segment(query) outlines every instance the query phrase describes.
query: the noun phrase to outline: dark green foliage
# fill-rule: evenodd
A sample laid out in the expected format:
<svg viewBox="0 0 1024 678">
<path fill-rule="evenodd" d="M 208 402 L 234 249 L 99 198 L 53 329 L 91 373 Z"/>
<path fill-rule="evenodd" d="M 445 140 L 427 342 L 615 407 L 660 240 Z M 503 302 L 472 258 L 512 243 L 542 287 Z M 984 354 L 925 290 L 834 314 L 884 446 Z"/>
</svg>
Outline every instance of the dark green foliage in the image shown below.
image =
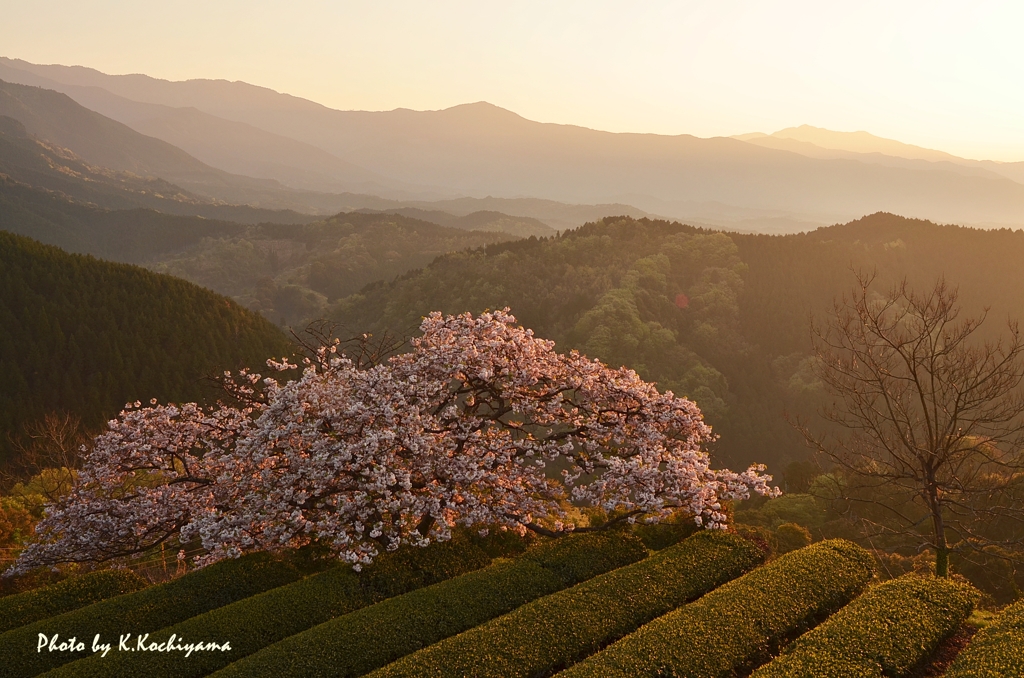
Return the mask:
<svg viewBox="0 0 1024 678">
<path fill-rule="evenodd" d="M 956 631 L 969 616 L 980 595 L 969 585 L 945 579 L 908 574 L 875 586 L 820 625 L 794 642 L 777 659 L 753 673 L 753 678 L 846 678 L 850 676 L 895 677 L 904 676 L 929 657 L 941 641 Z"/>
<path fill-rule="evenodd" d="M 78 414 L 87 429 L 96 429 L 131 400 L 202 401 L 214 393 L 202 379 L 221 370 L 250 366 L 260 368 L 268 357 L 292 353 L 291 345 L 280 331 L 258 315 L 193 284 L 135 267 L 99 261 L 89 257 L 69 254 L 22 237 L 0 231 L 0 375 L 0 454 L 7 452 L 8 434 L 16 435 L 25 423 L 41 419 L 47 412 L 64 410 Z"/>
<path fill-rule="evenodd" d="M 810 544 L 812 540 L 810 533 L 807 529 L 800 525 L 795 523 L 784 523 L 775 529 L 775 541 L 778 553 L 786 553 L 801 548 Z"/>
<path fill-rule="evenodd" d="M 218 672 L 217 676 L 358 676 L 420 648 L 475 626 L 514 609 L 527 602 L 643 558 L 648 553 L 640 541 L 625 533 L 604 532 L 572 535 L 536 545 L 515 560 L 499 562 L 487 568 L 347 614 L 271 646 Z"/>
<path fill-rule="evenodd" d="M 434 543 L 425 548 L 404 548 L 392 553 L 383 554 L 359 574 L 360 586 L 370 594 L 370 600 L 381 600 L 448 579 L 488 565 L 493 558 L 510 556 L 523 550 L 526 546 L 526 540 L 515 533 L 508 533 L 496 530 L 492 536 L 483 539 L 474 533 L 458 531 L 450 541 Z"/>
<path fill-rule="evenodd" d="M 359 676 L 426 646 L 471 628 L 538 598 L 560 590 L 566 583 L 551 571 L 525 556 L 515 562 L 498 563 L 482 571 L 348 615 L 264 651 L 223 673 L 235 676 L 273 676 L 286 667 L 289 674 L 296 676 Z"/>
<path fill-rule="evenodd" d="M 134 647 L 136 634 L 144 634 L 276 587 L 296 581 L 302 575 L 293 565 L 264 553 L 256 553 L 236 559 L 223 561 L 181 577 L 173 581 L 109 599 L 0 634 L 0 647 L 4 648 L 3 667 L 6 675 L 17 677 L 35 675 L 92 654 L 91 641 L 97 633 L 106 642 L 116 643 L 120 634 L 131 633 Z M 74 637 L 86 644 L 83 652 L 37 652 L 37 640 L 40 633 L 52 636 L 57 633 L 62 641 Z"/>
<path fill-rule="evenodd" d="M 960 653 L 944 675 L 948 678 L 1018 678 L 1024 675 L 1024 600 L 1006 608 L 987 626 L 976 633 L 966 648 Z"/>
<path fill-rule="evenodd" d="M 231 652 L 200 652 L 187 657 L 182 653 L 112 653 L 105 657 L 93 656 L 67 664 L 53 672 L 54 676 L 102 676 L 173 675 L 179 678 L 205 675 L 264 647 L 333 618 L 393 596 L 433 584 L 488 565 L 491 559 L 483 547 L 498 552 L 513 552 L 522 548 L 523 542 L 502 541 L 473 538 L 458 532 L 451 541 L 430 544 L 427 548 L 408 547 L 379 556 L 372 565 L 357 573 L 347 566 L 337 566 L 309 577 L 212 610 L 152 633 L 151 640 L 162 643 L 173 634 L 187 642 L 206 640 L 230 641 Z"/>
<path fill-rule="evenodd" d="M 750 542 L 729 533 L 705 531 L 697 534 L 642 561 L 613 571 L 561 592 L 541 598 L 510 613 L 429 647 L 383 668 L 371 675 L 381 678 L 428 676 L 466 676 L 504 678 L 548 675 L 586 656 L 659 616 L 742 574 L 762 561 L 764 554 Z"/>
<path fill-rule="evenodd" d="M 775 529 L 786 523 L 794 523 L 817 531 L 829 518 L 827 502 L 810 494 L 787 493 L 779 497 L 766 500 L 759 496 L 740 504 L 735 513 L 735 519 L 737 523 L 762 526 Z M 758 508 L 751 508 L 758 503 Z"/>
<path fill-rule="evenodd" d="M 109 569 L 69 578 L 46 587 L 7 596 L 0 598 L 0 633 L 40 620 L 68 612 L 105 599 L 146 588 L 147 582 L 132 571 Z"/>
<path fill-rule="evenodd" d="M 850 542 L 830 539 L 787 554 L 707 594 L 701 598 L 653 621 L 561 674 L 566 678 L 636 678 L 644 676 L 667 676 L 695 678 L 722 678 L 739 674 L 762 661 L 787 640 L 845 605 L 858 594 L 872 577 L 872 558 L 867 552 Z"/>
</svg>

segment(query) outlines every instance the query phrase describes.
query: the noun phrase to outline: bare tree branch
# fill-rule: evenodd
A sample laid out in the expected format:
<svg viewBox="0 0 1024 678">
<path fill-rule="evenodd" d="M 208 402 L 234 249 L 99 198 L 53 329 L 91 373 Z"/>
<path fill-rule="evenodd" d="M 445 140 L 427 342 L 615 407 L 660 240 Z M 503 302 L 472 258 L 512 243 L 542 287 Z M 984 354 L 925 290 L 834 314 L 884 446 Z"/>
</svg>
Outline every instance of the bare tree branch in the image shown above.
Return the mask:
<svg viewBox="0 0 1024 678">
<path fill-rule="evenodd" d="M 857 478 L 860 490 L 874 486 L 876 499 L 848 496 L 848 500 L 873 501 L 888 510 L 891 520 L 884 522 L 884 532 L 900 533 L 935 551 L 937 574 L 947 575 L 949 551 L 1021 542 L 1024 537 L 1012 523 L 1024 519 L 1024 459 L 1020 451 L 1024 438 L 1024 342 L 1016 322 L 1008 321 L 1008 334 L 996 342 L 975 342 L 974 335 L 985 320 L 988 309 L 976 318 L 961 318 L 957 291 L 940 279 L 923 295 L 910 289 L 905 280 L 882 295 L 873 290 L 874 275 L 857 274 L 857 288 L 836 301 L 825 325 L 812 325 L 818 376 L 836 399 L 821 412 L 841 433 L 825 437 L 813 435 L 805 425 L 797 423 L 807 442 L 851 478 Z M 923 516 L 931 523 L 928 535 L 918 531 Z M 915 506 L 909 514 L 899 506 Z M 880 489 L 886 499 L 876 498 Z"/>
</svg>

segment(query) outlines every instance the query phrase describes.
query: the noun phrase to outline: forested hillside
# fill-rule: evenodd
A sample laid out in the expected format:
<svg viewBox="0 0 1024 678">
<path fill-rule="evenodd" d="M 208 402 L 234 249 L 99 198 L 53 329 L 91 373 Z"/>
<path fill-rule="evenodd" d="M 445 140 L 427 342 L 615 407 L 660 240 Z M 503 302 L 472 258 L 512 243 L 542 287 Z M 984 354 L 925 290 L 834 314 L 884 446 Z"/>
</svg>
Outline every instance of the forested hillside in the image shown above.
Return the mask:
<svg viewBox="0 0 1024 678">
<path fill-rule="evenodd" d="M 330 315 L 354 329 L 406 331 L 431 309 L 451 313 L 509 306 L 522 324 L 558 342 L 561 349 L 575 348 L 616 365 L 627 364 L 660 386 L 695 399 L 722 437 L 717 450 L 723 464 L 737 465 L 754 460 L 766 461 L 776 470 L 804 454 L 803 445 L 784 418 L 784 411 L 811 417 L 823 395 L 810 368 L 810 317 L 828 310 L 834 298 L 854 285 L 853 270 L 877 271 L 883 286 L 906 274 L 912 284 L 929 285 L 943 271 L 950 284 L 959 285 L 966 313 L 992 307 L 986 328 L 992 337 L 1005 328 L 1006 316 L 1024 317 L 1024 289 L 1020 285 L 1019 263 L 1024 257 L 1024 233 L 1006 230 L 988 231 L 940 225 L 880 213 L 851 223 L 791 236 L 744 235 L 714 232 L 662 221 L 611 217 L 550 239 L 519 241 L 448 255 L 394 282 L 376 284 L 334 305 Z"/>
<path fill-rule="evenodd" d="M 109 210 L 70 201 L 60 194 L 39 190 L 0 175 L 0 229 L 30 237 L 66 250 L 120 262 L 137 264 L 184 278 L 225 295 L 281 324 L 300 325 L 321 315 L 325 304 L 355 292 L 370 282 L 393 277 L 424 265 L 443 253 L 506 241 L 515 237 L 506 233 L 450 227 L 393 214 L 344 214 L 309 224 L 261 224 L 253 225 L 163 213 L 148 209 Z M 497 219 L 515 219 L 495 213 Z"/>
<path fill-rule="evenodd" d="M 302 226 L 264 224 L 246 229 L 241 233 L 225 233 L 207 238 L 177 253 L 155 259 L 148 264 L 153 269 L 187 279 L 233 297 L 241 303 L 282 324 L 298 326 L 323 315 L 328 304 L 357 291 L 372 281 L 389 280 L 412 269 L 423 267 L 439 256 L 449 252 L 507 241 L 514 237 L 504 233 L 460 230 L 398 215 L 343 213 L 326 220 Z"/>
<path fill-rule="evenodd" d="M 188 401 L 207 398 L 212 393 L 202 379 L 223 370 L 247 366 L 262 367 L 268 357 L 292 353 L 291 345 L 284 334 L 263 318 L 218 295 L 190 283 L 133 266 L 111 263 L 68 253 L 10 233 L 0 232 L 0 375 L 0 453 L 6 454 L 11 446 L 8 434 L 17 435 L 22 426 L 56 410 L 76 413 L 88 428 L 97 427 L 131 400 Z"/>
</svg>

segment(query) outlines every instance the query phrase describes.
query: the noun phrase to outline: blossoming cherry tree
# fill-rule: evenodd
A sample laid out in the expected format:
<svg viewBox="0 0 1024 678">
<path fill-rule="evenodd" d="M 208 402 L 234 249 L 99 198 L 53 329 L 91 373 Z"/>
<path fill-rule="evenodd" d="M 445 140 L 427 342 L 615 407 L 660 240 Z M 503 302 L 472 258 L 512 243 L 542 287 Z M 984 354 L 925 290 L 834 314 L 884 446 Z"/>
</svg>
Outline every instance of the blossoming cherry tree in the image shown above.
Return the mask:
<svg viewBox="0 0 1024 678">
<path fill-rule="evenodd" d="M 101 561 L 130 557 L 169 540 L 202 543 L 205 563 L 255 550 L 274 550 L 321 542 L 349 563 L 368 563 L 381 551 L 448 538 L 453 526 L 495 525 L 547 533 L 572 531 L 566 515 L 567 501 L 601 506 L 624 519 L 656 521 L 681 508 L 709 529 L 726 526 L 721 501 L 776 493 L 760 465 L 739 473 L 713 469 L 703 448 L 713 437 L 694 402 L 657 389 L 627 368 L 612 369 L 577 353 L 557 354 L 552 343 L 517 325 L 507 309 L 478 316 L 430 314 L 409 351 L 374 366 L 356 365 L 332 345 L 322 346 L 297 379 L 282 382 L 243 371 L 235 383 L 243 393 L 263 392 L 244 406 L 137 406 L 123 412 L 95 442 L 72 493 L 51 507 L 37 529 L 39 540 L 23 551 L 15 570 L 67 562 Z M 269 361 L 280 371 L 297 366 Z"/>
</svg>

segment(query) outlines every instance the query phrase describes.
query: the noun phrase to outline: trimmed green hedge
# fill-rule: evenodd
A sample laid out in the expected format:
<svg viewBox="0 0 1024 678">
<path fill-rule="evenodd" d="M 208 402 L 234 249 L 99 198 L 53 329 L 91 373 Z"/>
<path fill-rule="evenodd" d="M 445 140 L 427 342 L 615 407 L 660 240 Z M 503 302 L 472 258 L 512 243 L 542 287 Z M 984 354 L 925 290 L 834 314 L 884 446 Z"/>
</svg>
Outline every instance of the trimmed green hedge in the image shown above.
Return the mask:
<svg viewBox="0 0 1024 678">
<path fill-rule="evenodd" d="M 383 602 L 333 620 L 271 646 L 218 672 L 215 676 L 290 676 L 358 676 L 421 648 L 475 626 L 533 600 L 646 557 L 648 552 L 640 540 L 628 534 L 613 532 L 598 532 L 572 535 L 535 546 L 516 560 L 500 562 L 482 570 Z"/>
<path fill-rule="evenodd" d="M 946 678 L 1018 678 L 1024 675 L 1024 601 L 1020 601 L 1004 609 L 990 625 L 978 631 L 947 671 Z"/>
<path fill-rule="evenodd" d="M 526 544 L 520 539 L 504 543 L 494 539 L 483 540 L 458 533 L 451 541 L 431 543 L 427 548 L 406 548 L 379 556 L 374 564 L 357 573 L 347 566 L 338 566 L 296 582 L 270 590 L 213 610 L 151 633 L 148 642 L 162 643 L 173 634 L 182 642 L 230 642 L 231 651 L 196 652 L 187 657 L 183 652 L 156 653 L 112 652 L 105 657 L 92 656 L 65 665 L 48 675 L 55 676 L 172 676 L 182 678 L 206 675 L 266 646 L 328 620 L 393 596 L 484 567 L 492 561 L 488 551 L 498 554 L 520 552 Z"/>
<path fill-rule="evenodd" d="M 641 539 L 647 548 L 652 551 L 658 551 L 672 546 L 680 542 L 703 529 L 693 519 L 684 517 L 675 518 L 668 522 L 654 523 L 644 523 L 640 522 L 633 525 L 632 532 Z"/>
<path fill-rule="evenodd" d="M 827 540 L 789 553 L 707 594 L 696 601 L 658 618 L 600 652 L 559 674 L 560 678 L 630 678 L 659 675 L 716 678 L 740 674 L 766 658 L 787 639 L 843 606 L 859 593 L 873 575 L 872 558 L 865 550 L 845 540 Z"/>
<path fill-rule="evenodd" d="M 132 633 L 131 646 L 136 646 L 136 637 L 207 611 L 297 580 L 302 575 L 294 565 L 263 553 L 256 553 L 236 559 L 225 560 L 193 572 L 167 583 L 98 602 L 71 612 L 23 626 L 0 635 L 3 673 L 10 676 L 33 676 L 91 654 L 94 635 L 99 634 L 102 642 L 112 644 L 116 653 L 119 635 Z M 38 634 L 58 635 L 57 645 L 74 637 L 81 646 L 80 650 L 37 651 Z"/>
<path fill-rule="evenodd" d="M 373 673 L 374 678 L 433 676 L 473 676 L 477 678 L 505 678 L 547 675 L 576 661 L 655 618 L 746 572 L 764 559 L 764 553 L 752 543 L 733 534 L 717 531 L 703 531 L 642 561 L 602 575 L 587 582 L 531 602 L 507 614 L 410 655 Z M 388 629 L 380 641 L 395 648 L 402 643 Z M 387 653 L 377 652 L 382 659 L 388 658 Z M 373 668 L 362 663 L 359 669 Z M 354 672 L 335 675 L 361 675 Z"/>
<path fill-rule="evenodd" d="M 72 577 L 46 587 L 0 598 L 0 633 L 40 620 L 68 612 L 108 598 L 140 590 L 149 585 L 147 581 L 132 571 L 108 569 Z"/>
<path fill-rule="evenodd" d="M 905 675 L 932 654 L 941 641 L 956 631 L 966 620 L 980 596 L 970 585 L 950 580 L 908 574 L 873 587 L 818 627 L 795 641 L 777 659 L 753 673 L 753 678 L 843 678 L 850 676 L 869 676 L 877 678 Z"/>
</svg>

